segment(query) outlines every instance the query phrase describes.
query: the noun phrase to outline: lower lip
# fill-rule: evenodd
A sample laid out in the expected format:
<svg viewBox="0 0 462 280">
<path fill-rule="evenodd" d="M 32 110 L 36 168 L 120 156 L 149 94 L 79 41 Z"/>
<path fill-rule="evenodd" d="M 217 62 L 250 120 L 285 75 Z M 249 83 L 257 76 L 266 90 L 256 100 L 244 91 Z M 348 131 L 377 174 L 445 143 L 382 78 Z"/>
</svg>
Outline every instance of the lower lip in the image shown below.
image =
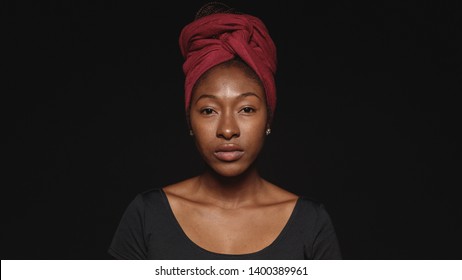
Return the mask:
<svg viewBox="0 0 462 280">
<path fill-rule="evenodd" d="M 219 160 L 229 162 L 238 160 L 243 156 L 244 152 L 242 151 L 231 151 L 229 152 L 215 152 L 214 154 Z"/>
</svg>

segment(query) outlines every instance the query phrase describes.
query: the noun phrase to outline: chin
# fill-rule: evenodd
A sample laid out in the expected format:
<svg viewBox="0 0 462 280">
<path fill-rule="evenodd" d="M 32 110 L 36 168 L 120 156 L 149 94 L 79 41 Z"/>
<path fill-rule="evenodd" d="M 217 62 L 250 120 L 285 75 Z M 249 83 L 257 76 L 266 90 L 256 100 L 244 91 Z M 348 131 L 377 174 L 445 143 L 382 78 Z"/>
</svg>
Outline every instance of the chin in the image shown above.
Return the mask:
<svg viewBox="0 0 462 280">
<path fill-rule="evenodd" d="M 249 168 L 251 166 L 243 166 L 242 164 L 232 163 L 227 163 L 225 164 L 220 164 L 219 166 L 215 165 L 209 165 L 214 172 L 219 175 L 225 177 L 230 177 L 230 178 L 239 176 L 246 172 Z"/>
</svg>

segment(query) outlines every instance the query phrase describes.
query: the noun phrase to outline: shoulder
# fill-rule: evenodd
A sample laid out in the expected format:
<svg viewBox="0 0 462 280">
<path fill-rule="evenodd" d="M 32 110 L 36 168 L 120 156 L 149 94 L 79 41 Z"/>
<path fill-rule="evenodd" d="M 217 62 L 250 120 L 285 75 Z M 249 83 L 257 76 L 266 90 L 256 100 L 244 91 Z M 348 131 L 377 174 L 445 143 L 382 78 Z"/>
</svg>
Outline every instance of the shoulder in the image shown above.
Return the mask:
<svg viewBox="0 0 462 280">
<path fill-rule="evenodd" d="M 308 214 L 308 215 L 317 217 L 326 218 L 326 216 L 328 216 L 326 208 L 324 203 L 316 199 L 302 195 L 302 196 L 299 197 L 298 202 L 298 207 L 300 212 L 304 214 Z"/>
<path fill-rule="evenodd" d="M 147 204 L 153 201 L 155 201 L 161 199 L 162 195 L 162 189 L 160 188 L 151 188 L 137 194 L 133 200 L 133 203 L 142 204 Z"/>
<path fill-rule="evenodd" d="M 299 231 L 303 235 L 302 239 L 305 245 L 305 254 L 308 259 L 341 259 L 341 254 L 334 226 L 326 208 L 322 202 L 305 197 L 299 198 L 297 214 L 295 223 Z"/>
<path fill-rule="evenodd" d="M 144 231 L 147 232 L 159 227 L 159 225 L 165 225 L 169 223 L 170 211 L 170 207 L 167 199 L 161 188 L 151 188 L 137 194 L 131 202 L 125 211 L 126 220 L 130 223 L 136 223 L 141 224 Z"/>
<path fill-rule="evenodd" d="M 130 203 L 127 210 L 142 212 L 152 213 L 156 209 L 164 208 L 164 196 L 162 192 L 162 188 L 156 188 L 151 188 L 141 192 L 137 193 Z"/>
<path fill-rule="evenodd" d="M 319 200 L 309 197 L 302 195 L 299 198 L 299 202 L 300 206 L 304 208 L 306 210 L 320 212 L 325 211 L 325 208 L 324 203 Z"/>
<path fill-rule="evenodd" d="M 330 227 L 332 223 L 331 218 L 325 206 L 325 204 L 318 200 L 314 199 L 304 196 L 300 196 L 297 202 L 294 215 L 296 222 L 299 226 L 308 230 L 320 230 L 326 226 Z"/>
<path fill-rule="evenodd" d="M 152 203 L 153 201 L 157 201 L 165 199 L 165 193 L 169 196 L 174 196 L 179 197 L 186 196 L 189 189 L 188 186 L 190 186 L 195 178 L 191 178 L 180 182 L 165 186 L 161 187 L 157 187 L 149 188 L 137 194 L 134 200 L 140 203 Z"/>
<path fill-rule="evenodd" d="M 162 188 L 163 192 L 170 196 L 181 197 L 188 197 L 188 195 L 191 191 L 191 187 L 197 179 L 197 177 L 193 177 L 170 185 L 168 185 Z"/>
<path fill-rule="evenodd" d="M 136 196 L 140 197 L 142 200 L 146 200 L 155 199 L 161 197 L 162 193 L 162 188 L 157 188 L 151 188 L 141 192 Z"/>
</svg>

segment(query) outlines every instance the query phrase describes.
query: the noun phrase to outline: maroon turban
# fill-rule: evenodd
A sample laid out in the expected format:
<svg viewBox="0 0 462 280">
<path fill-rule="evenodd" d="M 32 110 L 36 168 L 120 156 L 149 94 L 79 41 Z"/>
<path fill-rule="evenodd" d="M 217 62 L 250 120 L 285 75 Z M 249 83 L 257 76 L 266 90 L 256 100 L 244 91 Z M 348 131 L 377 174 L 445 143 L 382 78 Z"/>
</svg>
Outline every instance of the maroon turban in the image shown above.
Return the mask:
<svg viewBox="0 0 462 280">
<path fill-rule="evenodd" d="M 185 61 L 183 65 L 183 70 L 186 76 L 185 85 L 185 103 L 186 111 L 188 111 L 190 103 L 193 86 L 202 74 L 212 67 L 238 56 L 252 68 L 262 81 L 265 91 L 267 103 L 271 112 L 274 113 L 276 102 L 276 90 L 274 78 L 277 63 L 276 54 L 276 48 L 269 34 L 267 29 L 261 20 L 253 16 L 244 14 L 233 14 L 217 13 L 200 18 L 185 26 L 180 35 L 179 42 L 181 51 Z"/>
</svg>

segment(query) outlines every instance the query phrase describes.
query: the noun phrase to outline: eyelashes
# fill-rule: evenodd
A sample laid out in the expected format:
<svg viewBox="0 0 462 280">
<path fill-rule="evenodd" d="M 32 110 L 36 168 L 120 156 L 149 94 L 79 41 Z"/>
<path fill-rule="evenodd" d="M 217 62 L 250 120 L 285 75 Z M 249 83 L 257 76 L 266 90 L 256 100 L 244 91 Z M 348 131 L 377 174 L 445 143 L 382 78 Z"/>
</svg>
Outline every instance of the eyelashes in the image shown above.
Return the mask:
<svg viewBox="0 0 462 280">
<path fill-rule="evenodd" d="M 256 112 L 257 110 L 254 108 L 250 106 L 246 106 L 242 108 L 237 112 L 247 114 L 252 114 Z M 204 108 L 200 110 L 200 114 L 205 115 L 211 115 L 215 113 L 217 113 L 217 111 L 211 108 Z"/>
<path fill-rule="evenodd" d="M 256 112 L 256 109 L 252 107 L 248 106 L 245 107 L 240 110 L 240 111 L 248 114 Z"/>
<path fill-rule="evenodd" d="M 205 109 L 201 109 L 200 112 L 201 114 L 206 115 L 210 115 L 215 112 L 214 111 L 214 110 L 210 108 L 203 108 Z"/>
</svg>

